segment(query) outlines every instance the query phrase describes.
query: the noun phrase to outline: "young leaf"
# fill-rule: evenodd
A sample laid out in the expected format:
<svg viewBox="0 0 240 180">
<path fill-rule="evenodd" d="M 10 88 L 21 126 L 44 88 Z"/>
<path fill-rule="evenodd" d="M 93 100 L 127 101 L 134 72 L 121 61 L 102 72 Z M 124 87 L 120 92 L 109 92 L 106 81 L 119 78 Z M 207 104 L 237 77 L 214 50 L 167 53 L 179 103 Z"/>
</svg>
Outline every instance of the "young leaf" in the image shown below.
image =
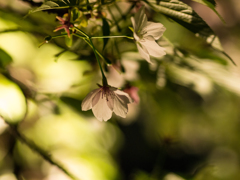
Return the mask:
<svg viewBox="0 0 240 180">
<path fill-rule="evenodd" d="M 79 13 L 78 7 L 77 9 L 76 7 L 72 9 L 71 12 L 71 22 L 73 22 L 77 20 L 80 16 L 80 11 Z"/>
<path fill-rule="evenodd" d="M 1 115 L 4 119 L 5 120 L 10 123 L 16 123 L 20 121 L 24 118 L 26 111 L 26 101 L 24 96 L 22 92 L 18 86 L 14 83 L 4 77 L 5 76 L 0 75 L 0 117 Z"/>
<path fill-rule="evenodd" d="M 210 8 L 216 13 L 223 23 L 225 23 L 224 19 L 222 18 L 220 14 L 219 14 L 215 8 L 216 4 L 214 0 L 209 1 L 211 0 L 191 0 L 197 2 L 204 5 L 209 7 Z"/>
<path fill-rule="evenodd" d="M 110 27 L 106 19 L 104 18 L 102 18 L 103 25 L 102 28 L 103 36 L 109 36 L 110 34 Z M 104 41 L 103 47 L 103 51 L 109 39 L 107 38 L 103 38 L 103 43 Z"/>
</svg>

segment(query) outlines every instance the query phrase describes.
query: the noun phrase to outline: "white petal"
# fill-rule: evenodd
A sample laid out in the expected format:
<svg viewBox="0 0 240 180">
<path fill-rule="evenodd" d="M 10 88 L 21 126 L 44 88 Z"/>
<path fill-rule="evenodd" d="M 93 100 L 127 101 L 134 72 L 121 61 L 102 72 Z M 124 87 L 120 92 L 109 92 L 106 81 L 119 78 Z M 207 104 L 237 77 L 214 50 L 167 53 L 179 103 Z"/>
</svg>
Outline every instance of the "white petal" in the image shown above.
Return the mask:
<svg viewBox="0 0 240 180">
<path fill-rule="evenodd" d="M 92 100 L 95 95 L 100 91 L 100 89 L 96 89 L 92 91 L 84 98 L 84 100 L 82 102 L 81 106 L 83 111 L 86 111 L 92 108 Z"/>
<path fill-rule="evenodd" d="M 119 95 L 116 95 L 114 101 L 114 110 L 113 110 L 115 114 L 121 117 L 125 118 L 128 111 L 128 107 L 127 104 L 124 103 L 118 96 Z"/>
<path fill-rule="evenodd" d="M 166 49 L 161 47 L 153 40 L 154 41 L 148 40 L 144 40 L 146 41 L 141 41 L 142 46 L 146 48 L 148 53 L 149 53 L 149 55 L 156 57 L 161 57 L 165 55 L 166 54 L 165 50 Z"/>
<path fill-rule="evenodd" d="M 102 121 L 102 120 L 106 121 L 110 119 L 112 115 L 112 112 L 108 106 L 107 103 L 106 97 L 100 97 L 99 101 L 98 102 L 92 109 L 94 115 L 98 120 Z"/>
<path fill-rule="evenodd" d="M 138 41 L 141 39 L 139 37 L 134 31 L 133 35 L 135 40 Z"/>
<path fill-rule="evenodd" d="M 150 59 L 150 57 L 147 50 L 144 46 L 140 46 L 137 42 L 137 47 L 140 54 L 144 59 L 150 63 L 152 63 Z"/>
<path fill-rule="evenodd" d="M 160 38 L 163 34 L 166 29 L 161 23 L 147 22 L 147 26 L 145 26 L 143 30 L 148 33 L 144 34 L 144 38 L 146 36 L 151 36 L 156 40 Z"/>
<path fill-rule="evenodd" d="M 134 31 L 136 27 L 135 19 L 132 17 L 131 16 L 131 21 L 133 25 L 133 26 Z"/>
<path fill-rule="evenodd" d="M 116 93 L 119 98 L 126 104 L 131 103 L 133 103 L 133 101 L 130 96 L 126 93 L 120 90 L 117 90 L 113 92 Z"/>
<path fill-rule="evenodd" d="M 139 30 L 140 32 L 143 28 L 144 27 L 147 25 L 147 16 L 146 16 L 144 7 L 143 5 L 135 15 L 134 20 L 135 18 L 135 29 L 134 29 L 137 34 Z"/>
</svg>

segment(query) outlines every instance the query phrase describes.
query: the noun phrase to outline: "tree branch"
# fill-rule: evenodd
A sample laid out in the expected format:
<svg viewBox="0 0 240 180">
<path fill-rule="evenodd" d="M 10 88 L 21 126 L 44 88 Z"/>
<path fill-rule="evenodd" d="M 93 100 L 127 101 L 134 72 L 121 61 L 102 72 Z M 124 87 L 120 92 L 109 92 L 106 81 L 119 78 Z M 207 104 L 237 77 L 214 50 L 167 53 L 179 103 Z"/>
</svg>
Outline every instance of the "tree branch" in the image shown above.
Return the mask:
<svg viewBox="0 0 240 180">
<path fill-rule="evenodd" d="M 36 152 L 44 159 L 53 165 L 57 166 L 60 170 L 61 170 L 68 176 L 72 179 L 75 180 L 80 180 L 77 178 L 72 174 L 62 165 L 58 162 L 56 162 L 58 161 L 52 158 L 50 154 L 45 152 L 42 148 L 37 145 L 31 140 L 27 138 L 18 131 L 17 125 L 14 125 L 9 123 L 3 119 L 9 126 L 11 133 L 19 140 L 26 145 L 32 150 Z"/>
</svg>

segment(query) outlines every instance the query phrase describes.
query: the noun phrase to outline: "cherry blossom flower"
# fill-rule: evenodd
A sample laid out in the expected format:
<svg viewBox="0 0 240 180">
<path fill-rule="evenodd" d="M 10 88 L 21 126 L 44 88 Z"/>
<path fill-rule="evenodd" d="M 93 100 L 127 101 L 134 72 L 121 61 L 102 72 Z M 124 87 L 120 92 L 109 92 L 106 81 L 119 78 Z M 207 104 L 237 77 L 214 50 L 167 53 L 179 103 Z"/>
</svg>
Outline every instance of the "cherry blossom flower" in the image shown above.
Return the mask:
<svg viewBox="0 0 240 180">
<path fill-rule="evenodd" d="M 128 94 L 114 87 L 108 86 L 110 85 L 104 86 L 98 85 L 100 88 L 94 90 L 89 93 L 85 98 L 82 103 L 82 110 L 85 111 L 92 109 L 94 115 L 98 120 L 102 121 L 102 120 L 106 121 L 110 119 L 112 116 L 112 112 L 121 117 L 125 118 L 128 111 L 128 105 L 126 104 L 132 103 L 132 99 L 130 98 Z"/>
<path fill-rule="evenodd" d="M 140 55 L 150 63 L 152 63 L 150 57 L 150 55 L 156 57 L 160 57 L 166 54 L 164 50 L 166 49 L 161 47 L 156 43 L 155 39 L 156 40 L 158 40 L 163 34 L 166 29 L 161 23 L 156 23 L 147 21 L 147 17 L 145 13 L 144 12 L 144 6 L 142 6 L 139 11 L 135 14 L 134 19 L 132 16 L 131 19 L 133 26 L 134 31 L 133 34 L 136 41 L 137 47 L 140 54 Z"/>
</svg>

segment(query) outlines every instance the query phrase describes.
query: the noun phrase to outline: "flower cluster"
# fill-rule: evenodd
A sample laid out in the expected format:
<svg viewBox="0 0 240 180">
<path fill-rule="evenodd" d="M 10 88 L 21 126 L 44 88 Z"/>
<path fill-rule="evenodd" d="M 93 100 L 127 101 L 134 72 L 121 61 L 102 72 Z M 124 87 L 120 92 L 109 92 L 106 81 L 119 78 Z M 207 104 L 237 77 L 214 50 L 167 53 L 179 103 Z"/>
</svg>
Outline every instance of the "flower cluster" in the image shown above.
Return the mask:
<svg viewBox="0 0 240 180">
<path fill-rule="evenodd" d="M 138 89 L 134 87 L 126 89 L 125 92 L 121 91 L 114 87 L 108 85 L 107 78 L 105 77 L 101 63 L 99 60 L 98 56 L 105 60 L 106 60 L 100 52 L 95 47 L 92 41 L 93 38 L 109 38 L 126 37 L 131 39 L 135 39 L 137 48 L 140 54 L 147 62 L 152 63 L 151 56 L 160 57 L 166 54 L 164 48 L 160 47 L 156 41 L 162 36 L 166 28 L 160 23 L 149 22 L 146 15 L 144 6 L 143 5 L 131 20 L 133 27 L 133 37 L 129 37 L 124 35 L 116 36 L 111 36 L 107 35 L 104 37 L 94 36 L 96 37 L 90 36 L 86 33 L 73 24 L 73 22 L 80 22 L 79 20 L 82 16 L 77 17 L 77 12 L 74 13 L 71 11 L 62 18 L 57 16 L 56 18 L 60 21 L 61 26 L 57 27 L 54 31 L 57 31 L 63 29 L 67 32 L 67 36 L 72 39 L 71 35 L 76 36 L 83 39 L 93 50 L 99 65 L 101 72 L 103 85 L 89 93 L 83 101 L 82 104 L 82 110 L 85 111 L 92 109 L 94 115 L 98 120 L 102 121 L 106 121 L 112 117 L 112 111 L 118 116 L 125 118 L 128 111 L 128 104 L 133 102 L 132 97 L 137 104 L 139 102 L 139 98 L 137 93 Z M 103 21 L 105 25 L 105 29 L 110 28 L 104 16 Z M 47 39 L 52 40 L 52 37 Z M 98 16 L 100 13 L 98 11 Z"/>
<path fill-rule="evenodd" d="M 85 98 L 82 103 L 82 110 L 85 111 L 92 109 L 94 115 L 97 119 L 101 121 L 105 121 L 109 120 L 112 116 L 112 112 L 121 117 L 125 118 L 128 111 L 128 104 L 133 102 L 129 95 L 133 97 L 138 104 L 139 98 L 137 94 L 137 88 L 135 89 L 127 90 L 124 92 L 114 87 L 109 86 L 106 81 L 101 87 L 99 84 L 99 88 L 94 90 L 88 94 Z M 150 56 L 160 57 L 166 54 L 163 48 L 158 45 L 156 41 L 161 37 L 166 29 L 161 23 L 156 23 L 147 21 L 147 17 L 145 13 L 144 7 L 140 7 L 142 8 L 136 13 L 135 17 L 130 17 L 133 25 L 133 35 L 136 42 L 137 47 L 140 54 L 147 62 L 151 63 Z M 102 72 L 103 79 L 105 80 L 104 72 Z M 101 72 L 102 70 L 100 66 Z"/>
</svg>

